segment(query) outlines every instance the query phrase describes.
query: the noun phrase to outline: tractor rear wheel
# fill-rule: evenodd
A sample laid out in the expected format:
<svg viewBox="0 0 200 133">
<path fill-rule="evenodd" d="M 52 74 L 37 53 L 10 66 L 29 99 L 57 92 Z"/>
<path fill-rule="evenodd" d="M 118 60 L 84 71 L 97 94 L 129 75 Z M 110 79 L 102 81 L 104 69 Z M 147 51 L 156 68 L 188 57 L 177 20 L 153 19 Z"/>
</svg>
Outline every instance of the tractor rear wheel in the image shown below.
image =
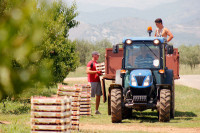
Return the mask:
<svg viewBox="0 0 200 133">
<path fill-rule="evenodd" d="M 160 100 L 159 115 L 159 121 L 162 122 L 169 122 L 170 120 L 170 116 L 171 100 L 171 91 L 167 89 L 162 89 L 160 92 Z"/>
<path fill-rule="evenodd" d="M 121 89 L 113 88 L 111 91 L 111 115 L 112 123 L 120 123 L 122 120 L 122 93 Z"/>
</svg>

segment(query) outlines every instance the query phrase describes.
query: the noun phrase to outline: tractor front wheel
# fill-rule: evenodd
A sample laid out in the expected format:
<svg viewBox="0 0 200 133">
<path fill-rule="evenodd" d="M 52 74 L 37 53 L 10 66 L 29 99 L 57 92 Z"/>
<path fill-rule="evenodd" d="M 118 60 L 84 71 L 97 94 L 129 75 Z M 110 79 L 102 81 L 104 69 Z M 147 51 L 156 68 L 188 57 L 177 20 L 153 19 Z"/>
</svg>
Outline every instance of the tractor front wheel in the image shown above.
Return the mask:
<svg viewBox="0 0 200 133">
<path fill-rule="evenodd" d="M 111 115 L 112 123 L 120 123 L 122 120 L 122 93 L 121 89 L 115 88 L 114 87 L 111 91 Z"/>
<path fill-rule="evenodd" d="M 160 92 L 160 100 L 159 115 L 159 121 L 162 122 L 169 122 L 170 120 L 170 115 L 171 99 L 171 91 L 167 89 L 162 89 Z"/>
</svg>

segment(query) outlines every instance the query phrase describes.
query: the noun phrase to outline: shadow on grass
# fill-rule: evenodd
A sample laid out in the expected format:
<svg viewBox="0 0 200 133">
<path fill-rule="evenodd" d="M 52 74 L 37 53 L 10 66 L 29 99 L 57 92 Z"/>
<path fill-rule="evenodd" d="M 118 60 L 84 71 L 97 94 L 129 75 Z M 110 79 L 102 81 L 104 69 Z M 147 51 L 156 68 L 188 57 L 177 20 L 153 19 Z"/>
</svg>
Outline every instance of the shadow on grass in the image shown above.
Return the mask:
<svg viewBox="0 0 200 133">
<path fill-rule="evenodd" d="M 153 123 L 158 122 L 158 113 L 154 111 L 155 112 L 134 112 L 132 113 L 132 117 L 129 119 L 127 119 L 123 120 L 123 123 L 132 123 L 131 120 L 135 120 L 140 122 L 141 123 L 146 122 Z M 191 117 L 197 117 L 197 115 L 195 113 L 191 112 L 187 112 L 175 111 L 175 118 L 173 119 L 178 120 L 189 120 L 194 119 Z"/>
<path fill-rule="evenodd" d="M 124 120 L 123 123 L 130 123 L 132 122 L 128 120 L 135 120 L 140 122 L 141 123 L 146 122 L 153 123 L 158 122 L 158 117 L 157 112 L 133 112 L 132 115 L 133 116 L 129 119 Z"/>
<path fill-rule="evenodd" d="M 197 115 L 195 113 L 191 112 L 187 112 L 175 111 L 175 117 L 197 117 Z"/>
</svg>

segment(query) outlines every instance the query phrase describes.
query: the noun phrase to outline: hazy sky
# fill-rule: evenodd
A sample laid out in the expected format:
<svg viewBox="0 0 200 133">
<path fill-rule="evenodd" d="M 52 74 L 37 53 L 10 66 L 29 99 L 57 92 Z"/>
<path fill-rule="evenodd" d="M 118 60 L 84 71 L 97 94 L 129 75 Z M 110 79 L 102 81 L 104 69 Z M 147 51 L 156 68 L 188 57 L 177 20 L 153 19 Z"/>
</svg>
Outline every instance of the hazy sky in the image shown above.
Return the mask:
<svg viewBox="0 0 200 133">
<path fill-rule="evenodd" d="M 96 10 L 101 10 L 101 8 L 104 9 L 110 7 L 130 7 L 134 8 L 139 9 L 151 8 L 158 5 L 164 6 L 164 4 L 177 1 L 179 0 L 64 0 L 62 1 L 69 2 L 76 1 L 76 2 L 78 6 L 78 8 L 79 8 L 84 11 L 84 10 L 87 11 L 90 4 L 91 9 L 92 8 L 95 9 L 95 7 L 91 7 L 92 5 L 95 6 L 96 6 Z M 85 9 L 84 7 L 85 5 Z"/>
</svg>

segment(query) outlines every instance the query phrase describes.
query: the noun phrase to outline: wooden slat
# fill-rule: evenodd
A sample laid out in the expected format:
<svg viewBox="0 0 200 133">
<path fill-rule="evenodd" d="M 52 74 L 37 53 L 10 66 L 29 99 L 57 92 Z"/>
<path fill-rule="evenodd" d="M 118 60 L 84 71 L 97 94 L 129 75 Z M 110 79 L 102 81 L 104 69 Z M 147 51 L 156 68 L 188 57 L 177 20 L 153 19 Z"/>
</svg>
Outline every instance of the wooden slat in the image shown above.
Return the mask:
<svg viewBox="0 0 200 133">
<path fill-rule="evenodd" d="M 68 123 L 68 125 L 71 121 L 71 117 L 67 118 L 31 118 L 31 123 L 35 123 L 50 124 L 57 124 Z"/>
<path fill-rule="evenodd" d="M 41 112 L 31 111 L 31 116 L 34 117 L 38 117 L 36 118 L 41 117 L 58 117 L 56 118 L 63 117 L 70 117 L 71 116 L 71 112 Z"/>
<path fill-rule="evenodd" d="M 31 129 L 34 130 L 34 129 L 41 130 L 55 130 L 53 131 L 57 130 L 60 131 L 69 129 L 70 127 L 71 129 L 71 125 L 31 125 Z"/>
<path fill-rule="evenodd" d="M 89 108 L 82 108 L 81 107 L 80 112 L 90 112 L 92 110 Z"/>
<path fill-rule="evenodd" d="M 62 104 L 71 103 L 72 99 L 71 101 L 71 98 L 69 98 L 65 97 L 67 98 L 61 97 L 63 98 L 59 97 L 32 97 L 31 99 L 31 103 L 36 104 Z"/>
<path fill-rule="evenodd" d="M 59 105 L 37 105 L 31 104 L 31 110 L 34 111 L 70 111 L 71 107 L 71 105 L 61 105 L 63 106 Z"/>
</svg>

